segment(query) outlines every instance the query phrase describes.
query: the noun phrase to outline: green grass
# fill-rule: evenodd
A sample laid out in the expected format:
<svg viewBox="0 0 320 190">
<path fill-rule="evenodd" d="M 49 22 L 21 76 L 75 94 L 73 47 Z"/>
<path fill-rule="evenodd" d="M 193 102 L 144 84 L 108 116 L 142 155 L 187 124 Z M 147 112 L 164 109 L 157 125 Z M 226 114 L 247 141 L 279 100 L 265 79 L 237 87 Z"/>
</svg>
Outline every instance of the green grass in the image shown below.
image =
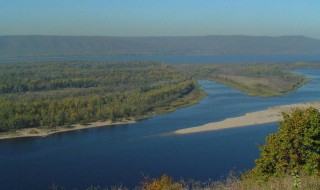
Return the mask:
<svg viewBox="0 0 320 190">
<path fill-rule="evenodd" d="M 177 70 L 184 73 L 188 76 L 197 79 L 204 80 L 208 80 L 217 82 L 222 83 L 245 93 L 252 96 L 259 96 L 263 97 L 280 96 L 294 91 L 309 81 L 305 76 L 300 75 L 290 72 L 290 70 L 296 68 L 295 64 L 280 65 L 278 66 L 274 64 L 232 64 L 228 65 L 218 64 L 211 65 L 179 65 L 175 66 Z"/>
<path fill-rule="evenodd" d="M 309 79 L 303 77 L 302 76 L 300 82 L 298 79 L 293 83 L 286 83 L 284 87 L 277 88 L 277 84 L 276 83 L 272 84 L 265 84 L 269 82 L 267 79 L 265 83 L 258 81 L 262 79 L 257 78 L 257 79 L 246 77 L 243 79 L 232 76 L 228 76 L 226 77 L 219 77 L 211 78 L 210 80 L 221 83 L 245 93 L 248 95 L 253 96 L 268 97 L 277 96 L 281 96 L 294 91 L 296 90 L 305 84 L 309 82 Z"/>
</svg>

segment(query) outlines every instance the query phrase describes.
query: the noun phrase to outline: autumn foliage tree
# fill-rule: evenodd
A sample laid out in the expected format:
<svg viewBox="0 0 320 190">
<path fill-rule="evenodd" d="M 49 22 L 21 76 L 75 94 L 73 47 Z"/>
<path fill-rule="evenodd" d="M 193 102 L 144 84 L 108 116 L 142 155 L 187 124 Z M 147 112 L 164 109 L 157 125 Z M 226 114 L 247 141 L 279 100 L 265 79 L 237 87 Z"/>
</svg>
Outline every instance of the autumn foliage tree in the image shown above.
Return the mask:
<svg viewBox="0 0 320 190">
<path fill-rule="evenodd" d="M 178 190 L 182 189 L 182 184 L 172 181 L 174 180 L 167 175 L 165 174 L 160 177 L 162 178 L 156 179 L 158 178 L 154 178 L 151 180 L 147 180 L 143 182 L 142 183 L 142 189 L 145 190 Z"/>
</svg>

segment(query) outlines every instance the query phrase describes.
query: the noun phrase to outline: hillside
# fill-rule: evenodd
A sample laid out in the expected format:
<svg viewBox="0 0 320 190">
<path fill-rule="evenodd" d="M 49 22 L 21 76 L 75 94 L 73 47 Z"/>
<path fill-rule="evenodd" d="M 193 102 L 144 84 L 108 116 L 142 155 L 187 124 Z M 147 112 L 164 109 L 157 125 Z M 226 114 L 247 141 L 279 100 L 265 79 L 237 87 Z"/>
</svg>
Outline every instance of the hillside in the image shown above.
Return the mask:
<svg viewBox="0 0 320 190">
<path fill-rule="evenodd" d="M 279 53 L 283 54 L 306 53 L 320 53 L 320 40 L 301 36 L 283 36 L 277 37 L 259 36 L 248 36 L 232 35 L 228 36 L 220 35 L 213 35 L 211 36 L 198 36 L 176 37 L 109 37 L 95 36 L 91 37 L 85 36 L 0 36 L 0 57 L 17 57 L 40 56 L 62 56 L 85 55 L 98 55 L 121 54 L 250 54 Z"/>
</svg>

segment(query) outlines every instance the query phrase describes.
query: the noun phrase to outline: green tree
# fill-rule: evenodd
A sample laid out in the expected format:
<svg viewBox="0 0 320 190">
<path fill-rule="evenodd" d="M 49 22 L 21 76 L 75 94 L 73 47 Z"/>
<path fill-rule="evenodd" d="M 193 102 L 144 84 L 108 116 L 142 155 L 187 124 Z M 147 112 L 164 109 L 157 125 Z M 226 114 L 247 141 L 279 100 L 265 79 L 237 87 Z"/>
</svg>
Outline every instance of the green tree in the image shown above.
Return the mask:
<svg viewBox="0 0 320 190">
<path fill-rule="evenodd" d="M 261 179 L 266 179 L 272 176 L 277 177 L 286 174 L 291 174 L 296 172 L 308 175 L 316 175 L 320 174 L 320 112 L 316 109 L 311 107 L 306 109 L 296 109 L 290 114 L 282 113 L 283 117 L 283 121 L 280 122 L 279 131 L 276 133 L 272 134 L 266 138 L 266 144 L 260 147 L 261 153 L 260 158 L 256 160 L 256 166 L 248 174 L 258 177 Z"/>
</svg>

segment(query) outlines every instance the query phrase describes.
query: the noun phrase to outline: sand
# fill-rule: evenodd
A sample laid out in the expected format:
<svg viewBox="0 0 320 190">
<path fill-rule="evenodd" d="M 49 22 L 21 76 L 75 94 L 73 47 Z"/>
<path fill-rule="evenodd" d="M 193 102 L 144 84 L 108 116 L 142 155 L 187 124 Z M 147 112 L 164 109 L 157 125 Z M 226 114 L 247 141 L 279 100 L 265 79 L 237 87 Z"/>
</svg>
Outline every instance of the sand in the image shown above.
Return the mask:
<svg viewBox="0 0 320 190">
<path fill-rule="evenodd" d="M 78 130 L 99 127 L 107 126 L 120 125 L 132 123 L 136 122 L 133 120 L 123 120 L 121 121 L 114 122 L 110 121 L 101 121 L 89 123 L 87 125 L 75 124 L 68 128 L 66 127 L 45 128 L 29 128 L 18 130 L 14 132 L 2 133 L 0 133 L 0 140 L 7 139 L 19 138 L 28 137 L 44 137 L 58 133 L 59 133 Z"/>
<path fill-rule="evenodd" d="M 239 127 L 243 127 L 247 126 L 277 122 L 282 119 L 281 111 L 282 112 L 290 113 L 293 109 L 298 108 L 306 108 L 312 106 L 320 110 L 320 101 L 317 102 L 303 103 L 273 107 L 266 110 L 259 111 L 248 113 L 242 116 L 231 118 L 226 119 L 222 121 L 210 123 L 201 126 L 183 129 L 172 132 L 171 134 L 180 135 L 196 133 L 218 130 Z M 14 132 L 0 133 L 0 140 L 5 139 L 19 138 L 26 137 L 45 137 L 53 134 L 84 129 L 107 126 L 128 124 L 136 122 L 133 120 L 123 120 L 118 122 L 106 121 L 101 121 L 89 123 L 88 125 L 84 125 L 76 124 L 69 128 L 64 127 L 48 128 L 29 128 L 18 130 Z"/>
<path fill-rule="evenodd" d="M 303 103 L 273 107 L 266 110 L 259 111 L 248 113 L 242 116 L 231 118 L 226 119 L 222 121 L 210 123 L 201 126 L 189 128 L 178 130 L 173 132 L 173 134 L 180 135 L 196 133 L 205 132 L 224 129 L 239 127 L 249 126 L 268 123 L 277 122 L 281 120 L 282 118 L 281 112 L 283 112 L 290 113 L 293 109 L 298 108 L 302 108 L 300 109 L 306 108 L 311 106 L 317 108 L 319 111 L 320 107 L 320 102 L 312 102 L 310 103 Z"/>
</svg>

